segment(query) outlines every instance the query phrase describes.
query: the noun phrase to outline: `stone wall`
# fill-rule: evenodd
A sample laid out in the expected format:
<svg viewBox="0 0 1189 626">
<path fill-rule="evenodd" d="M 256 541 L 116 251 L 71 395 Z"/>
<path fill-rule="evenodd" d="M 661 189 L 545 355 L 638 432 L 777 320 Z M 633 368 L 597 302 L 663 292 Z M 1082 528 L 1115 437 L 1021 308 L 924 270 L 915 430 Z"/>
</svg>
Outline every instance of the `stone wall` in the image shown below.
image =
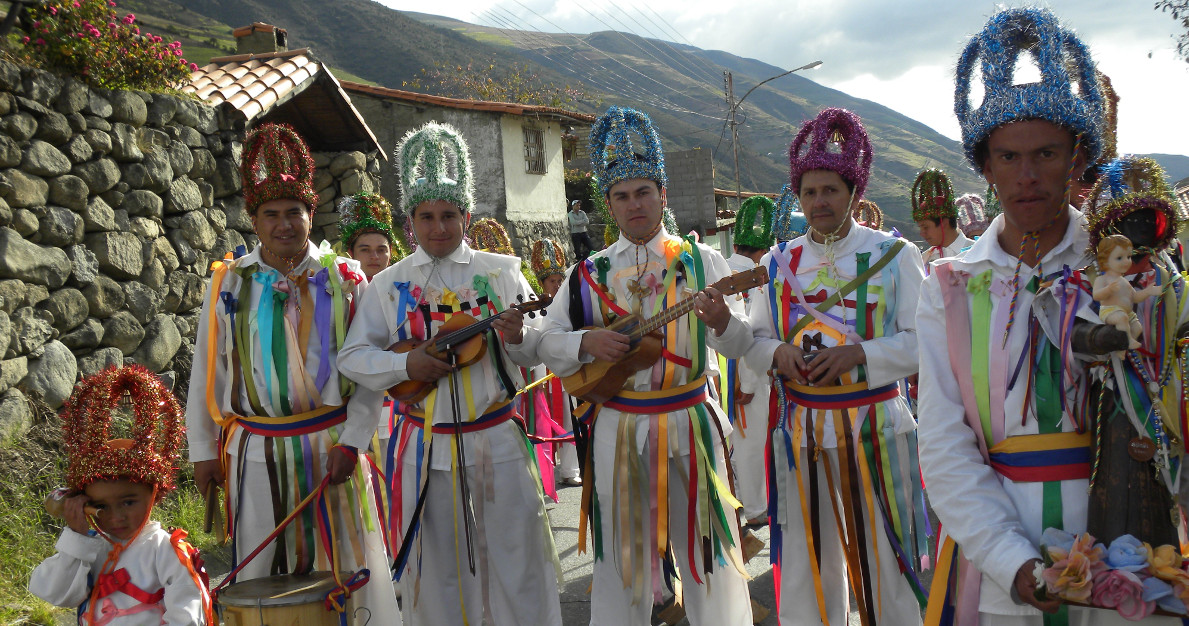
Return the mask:
<svg viewBox="0 0 1189 626">
<path fill-rule="evenodd" d="M 665 153 L 666 172 L 668 177 L 667 196 L 668 206 L 672 208 L 677 222 L 683 233 L 698 227 L 703 232 L 715 227 L 716 222 L 713 180 L 714 175 L 713 164 L 710 151 L 698 148 L 686 151 L 670 152 Z"/>
<path fill-rule="evenodd" d="M 256 240 L 242 199 L 239 166 L 245 122 L 233 109 L 213 108 L 188 97 L 91 89 L 82 83 L 0 61 L 0 438 L 23 427 L 30 415 L 26 396 L 34 393 L 55 409 L 67 399 L 77 379 L 113 364 L 139 363 L 171 382 L 187 374 L 210 262 L 241 245 L 252 247 Z M 375 153 L 317 154 L 320 205 L 312 238 L 337 234 L 335 204 L 341 194 L 378 188 L 379 162 Z"/>
</svg>

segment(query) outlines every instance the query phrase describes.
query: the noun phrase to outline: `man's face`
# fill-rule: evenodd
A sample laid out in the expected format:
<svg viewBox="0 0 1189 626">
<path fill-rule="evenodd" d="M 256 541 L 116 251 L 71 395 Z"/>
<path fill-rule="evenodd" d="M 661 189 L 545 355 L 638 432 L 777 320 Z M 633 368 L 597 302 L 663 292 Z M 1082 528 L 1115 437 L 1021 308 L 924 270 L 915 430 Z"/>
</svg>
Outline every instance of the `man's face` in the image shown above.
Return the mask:
<svg viewBox="0 0 1189 626">
<path fill-rule="evenodd" d="M 311 224 L 311 213 L 305 204 L 295 199 L 275 199 L 261 204 L 252 219 L 255 231 L 265 249 L 281 257 L 292 257 L 306 250 Z"/>
<path fill-rule="evenodd" d="M 804 173 L 801 178 L 799 199 L 804 213 L 810 226 L 819 233 L 826 234 L 834 233 L 845 221 L 850 220 L 858 199 L 851 203 L 851 194 L 844 179 L 836 172 L 829 170 L 811 170 Z"/>
<path fill-rule="evenodd" d="M 430 255 L 437 258 L 443 258 L 449 255 L 460 245 L 469 222 L 469 216 L 464 214 L 458 206 L 443 200 L 433 200 L 421 203 L 414 208 L 412 217 L 413 229 L 419 244 Z"/>
<path fill-rule="evenodd" d="M 392 258 L 390 244 L 388 238 L 380 233 L 370 232 L 360 235 L 356 238 L 349 255 L 360 262 L 363 272 L 370 281 L 375 274 L 388 267 Z"/>
<path fill-rule="evenodd" d="M 983 167 L 983 176 L 995 186 L 1007 223 L 1022 233 L 1039 231 L 1047 227 L 1066 206 L 1065 187 L 1070 174 L 1074 137 L 1069 131 L 1050 122 L 1041 120 L 1029 120 L 1008 124 L 993 131 L 987 138 L 987 157 Z M 1073 177 L 1080 176 L 1085 166 L 1085 156 L 1079 152 L 1074 163 Z"/>
<path fill-rule="evenodd" d="M 611 213 L 620 229 L 626 236 L 639 240 L 651 233 L 661 221 L 665 202 L 665 192 L 655 181 L 648 179 L 628 179 L 615 184 L 608 190 L 608 200 Z"/>
<path fill-rule="evenodd" d="M 552 274 L 540 283 L 545 294 L 551 296 L 555 296 L 561 285 L 564 279 L 563 275 L 557 274 Z"/>
<path fill-rule="evenodd" d="M 939 224 L 930 219 L 923 219 L 916 222 L 918 226 L 921 236 L 928 246 L 935 247 L 944 245 L 945 231 L 943 225 L 944 221 Z"/>
</svg>

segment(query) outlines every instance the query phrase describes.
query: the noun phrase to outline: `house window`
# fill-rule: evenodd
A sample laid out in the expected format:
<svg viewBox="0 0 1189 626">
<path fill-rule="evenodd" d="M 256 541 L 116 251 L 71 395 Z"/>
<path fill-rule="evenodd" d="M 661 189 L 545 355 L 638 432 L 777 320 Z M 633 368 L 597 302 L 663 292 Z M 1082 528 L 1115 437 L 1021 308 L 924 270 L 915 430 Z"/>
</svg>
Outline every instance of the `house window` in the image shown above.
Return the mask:
<svg viewBox="0 0 1189 626">
<path fill-rule="evenodd" d="M 547 174 L 546 165 L 544 141 L 544 131 L 537 128 L 523 127 L 524 139 L 524 151 L 526 167 L 526 173 L 531 174 Z"/>
</svg>

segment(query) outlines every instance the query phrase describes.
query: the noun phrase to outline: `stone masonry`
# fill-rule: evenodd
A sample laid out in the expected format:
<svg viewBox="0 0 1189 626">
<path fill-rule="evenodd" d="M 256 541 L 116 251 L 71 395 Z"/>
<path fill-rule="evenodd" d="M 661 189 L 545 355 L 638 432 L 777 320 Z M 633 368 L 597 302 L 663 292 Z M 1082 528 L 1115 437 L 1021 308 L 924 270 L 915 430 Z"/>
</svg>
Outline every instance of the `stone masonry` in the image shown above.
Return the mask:
<svg viewBox="0 0 1189 626">
<path fill-rule="evenodd" d="M 232 110 L 212 107 L 186 96 L 91 89 L 81 82 L 0 61 L 0 438 L 21 431 L 28 420 L 24 397 L 35 393 L 56 409 L 68 398 L 76 381 L 109 365 L 138 363 L 172 381 L 187 371 L 211 262 L 240 246 L 253 247 L 256 239 L 243 203 L 239 166 L 245 122 Z M 315 153 L 319 199 L 311 239 L 338 238 L 336 203 L 345 194 L 378 189 L 378 154 Z"/>
</svg>

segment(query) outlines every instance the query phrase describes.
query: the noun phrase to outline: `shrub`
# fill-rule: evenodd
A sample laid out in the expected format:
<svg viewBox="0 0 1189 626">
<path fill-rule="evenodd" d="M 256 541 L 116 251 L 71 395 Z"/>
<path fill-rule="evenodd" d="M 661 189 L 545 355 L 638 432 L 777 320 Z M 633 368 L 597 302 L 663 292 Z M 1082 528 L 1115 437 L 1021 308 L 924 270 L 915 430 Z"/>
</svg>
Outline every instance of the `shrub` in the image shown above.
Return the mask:
<svg viewBox="0 0 1189 626">
<path fill-rule="evenodd" d="M 79 77 L 93 86 L 108 89 L 136 89 L 159 90 L 178 86 L 189 80 L 191 71 L 198 67 L 182 58 L 181 42 L 165 43 L 162 38 L 140 30 L 132 13 L 119 17 L 113 0 L 49 0 L 43 4 L 27 8 L 28 22 L 32 26 L 27 35 L 19 39 L 28 61 L 50 71 Z"/>
</svg>

